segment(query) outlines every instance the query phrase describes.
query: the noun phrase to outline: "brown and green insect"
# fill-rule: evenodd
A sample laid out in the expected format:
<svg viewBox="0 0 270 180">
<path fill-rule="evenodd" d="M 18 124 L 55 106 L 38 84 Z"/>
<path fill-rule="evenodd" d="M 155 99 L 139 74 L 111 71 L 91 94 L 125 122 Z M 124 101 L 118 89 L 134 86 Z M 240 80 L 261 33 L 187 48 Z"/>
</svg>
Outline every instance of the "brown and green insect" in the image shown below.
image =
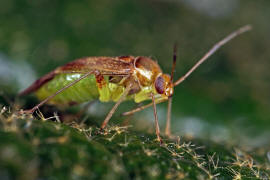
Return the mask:
<svg viewBox="0 0 270 180">
<path fill-rule="evenodd" d="M 174 82 L 173 78 L 176 61 L 176 47 L 174 48 L 173 65 L 172 70 L 170 75 L 163 73 L 157 62 L 147 57 L 122 56 L 118 57 L 87 57 L 76 60 L 59 67 L 37 80 L 19 95 L 25 95 L 33 92 L 42 102 L 31 109 L 23 112 L 32 113 L 45 103 L 56 105 L 70 104 L 69 105 L 81 103 L 98 99 L 102 102 L 107 102 L 111 101 L 116 102 L 106 117 L 101 127 L 103 129 L 107 124 L 119 105 L 125 100 L 129 100 L 133 99 L 137 104 L 146 100 L 152 100 L 152 103 L 138 108 L 122 114 L 128 115 L 144 109 L 153 105 L 154 110 L 155 124 L 157 139 L 162 142 L 160 135 L 158 120 L 156 109 L 156 104 L 163 102 L 168 100 L 168 109 L 165 135 L 171 136 L 170 127 L 170 120 L 172 97 L 174 91 L 174 87 L 178 85 L 182 82 L 202 63 L 218 49 L 233 38 L 251 29 L 250 25 L 247 25 L 230 34 L 211 48 L 186 74 Z"/>
</svg>

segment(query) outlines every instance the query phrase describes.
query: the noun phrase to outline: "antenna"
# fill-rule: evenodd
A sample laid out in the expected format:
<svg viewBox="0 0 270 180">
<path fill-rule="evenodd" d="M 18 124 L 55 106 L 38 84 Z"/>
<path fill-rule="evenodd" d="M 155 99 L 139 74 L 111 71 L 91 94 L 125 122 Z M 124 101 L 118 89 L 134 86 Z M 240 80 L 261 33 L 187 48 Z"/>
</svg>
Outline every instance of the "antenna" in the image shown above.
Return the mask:
<svg viewBox="0 0 270 180">
<path fill-rule="evenodd" d="M 173 61 L 171 73 L 171 80 L 173 83 L 173 79 L 176 66 L 177 52 L 177 43 L 174 44 L 173 55 Z"/>
<path fill-rule="evenodd" d="M 175 82 L 174 81 L 174 86 L 176 86 L 183 82 L 188 76 L 204 62 L 213 54 L 220 48 L 228 42 L 239 35 L 252 29 L 251 25 L 246 25 L 237 30 L 233 32 L 217 43 L 197 62 L 185 75 L 180 78 Z"/>
</svg>

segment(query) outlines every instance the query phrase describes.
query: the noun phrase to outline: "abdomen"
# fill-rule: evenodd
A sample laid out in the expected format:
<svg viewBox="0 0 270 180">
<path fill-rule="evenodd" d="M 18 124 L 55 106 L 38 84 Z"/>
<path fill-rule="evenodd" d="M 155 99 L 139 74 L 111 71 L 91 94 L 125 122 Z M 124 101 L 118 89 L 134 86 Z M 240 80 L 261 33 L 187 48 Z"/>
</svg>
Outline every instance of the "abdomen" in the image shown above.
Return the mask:
<svg viewBox="0 0 270 180">
<path fill-rule="evenodd" d="M 66 89 L 52 99 L 47 103 L 52 104 L 67 104 L 82 103 L 84 102 L 93 100 L 98 98 L 99 96 L 98 90 L 96 84 L 96 80 L 94 75 L 90 75 L 90 76 L 83 79 L 78 82 L 72 86 Z M 51 80 L 46 83 L 39 88 L 35 93 L 39 100 L 43 100 L 55 93 L 75 80 L 83 76 L 83 74 L 75 73 L 73 74 L 61 74 L 57 75 Z"/>
<path fill-rule="evenodd" d="M 120 97 L 126 88 L 115 83 L 111 83 L 108 76 L 103 76 L 107 86 L 102 87 L 107 89 L 98 89 L 96 82 L 96 79 L 94 75 L 90 75 L 90 76 L 83 79 L 78 82 L 70 87 L 61 92 L 48 102 L 49 104 L 60 105 L 68 105 L 77 104 L 98 99 L 103 102 L 113 101 L 116 102 Z M 43 100 L 55 93 L 59 90 L 68 85 L 77 79 L 84 75 L 76 72 L 71 74 L 60 74 L 56 75 L 53 79 L 42 85 L 39 89 L 35 91 L 35 93 L 39 100 Z M 132 95 L 126 98 L 131 100 Z"/>
</svg>

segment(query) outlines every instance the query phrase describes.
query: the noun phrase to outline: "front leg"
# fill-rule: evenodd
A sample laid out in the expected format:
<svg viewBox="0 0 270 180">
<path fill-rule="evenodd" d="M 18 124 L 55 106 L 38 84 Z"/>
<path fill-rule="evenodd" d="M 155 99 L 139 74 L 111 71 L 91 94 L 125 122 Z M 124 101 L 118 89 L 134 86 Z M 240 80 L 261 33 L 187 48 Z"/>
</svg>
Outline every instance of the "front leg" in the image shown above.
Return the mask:
<svg viewBox="0 0 270 180">
<path fill-rule="evenodd" d="M 160 136 L 160 130 L 159 126 L 157 113 L 156 106 L 155 98 L 152 92 L 151 94 L 153 105 L 154 112 L 155 122 L 156 135 L 158 140 L 160 143 L 161 144 L 163 144 L 163 142 Z"/>
<path fill-rule="evenodd" d="M 167 115 L 166 124 L 165 131 L 165 135 L 168 137 L 172 137 L 171 132 L 171 113 L 172 101 L 172 97 L 169 97 L 168 102 Z"/>
</svg>

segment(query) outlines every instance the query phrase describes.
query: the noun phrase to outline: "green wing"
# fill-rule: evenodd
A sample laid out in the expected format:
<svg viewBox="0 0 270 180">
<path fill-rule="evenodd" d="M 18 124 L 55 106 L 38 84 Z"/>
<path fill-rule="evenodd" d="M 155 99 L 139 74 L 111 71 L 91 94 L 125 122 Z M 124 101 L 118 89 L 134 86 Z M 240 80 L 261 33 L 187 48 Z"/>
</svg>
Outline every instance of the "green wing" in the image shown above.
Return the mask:
<svg viewBox="0 0 270 180">
<path fill-rule="evenodd" d="M 128 76 L 132 74 L 133 72 L 133 63 L 134 57 L 130 56 L 123 56 L 121 57 L 88 57 L 75 60 L 57 68 L 37 80 L 25 90 L 19 93 L 19 95 L 25 95 L 36 91 L 50 81 L 51 81 L 57 76 L 55 75 L 70 73 L 75 73 L 84 74 L 91 71 L 98 71 L 101 75 L 122 76 Z"/>
</svg>

